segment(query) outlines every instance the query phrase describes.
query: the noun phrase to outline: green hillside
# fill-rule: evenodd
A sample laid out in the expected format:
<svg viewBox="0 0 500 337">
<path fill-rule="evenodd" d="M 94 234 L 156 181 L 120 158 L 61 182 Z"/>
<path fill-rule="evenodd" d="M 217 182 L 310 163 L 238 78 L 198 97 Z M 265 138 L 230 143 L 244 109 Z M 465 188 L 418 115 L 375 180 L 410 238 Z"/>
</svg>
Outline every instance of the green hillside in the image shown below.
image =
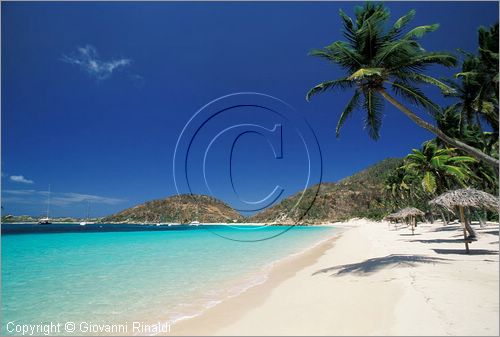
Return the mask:
<svg viewBox="0 0 500 337">
<path fill-rule="evenodd" d="M 382 192 L 385 179 L 390 171 L 402 164 L 402 159 L 394 158 L 388 158 L 336 183 L 322 183 L 318 191 L 318 186 L 313 186 L 305 191 L 301 199 L 302 192 L 285 199 L 278 204 L 259 213 L 247 220 L 251 222 L 269 222 L 288 223 L 292 222 L 319 223 L 341 221 L 356 217 L 362 217 L 379 218 L 388 212 L 384 204 Z"/>
<path fill-rule="evenodd" d="M 242 221 L 242 216 L 236 211 L 221 201 L 212 197 L 201 195 L 187 195 L 186 194 L 173 196 L 160 200 L 153 200 L 124 210 L 120 212 L 104 218 L 102 222 L 128 222 L 132 223 L 143 222 L 187 223 L 196 220 L 203 223 L 214 223 L 238 221 Z"/>
</svg>

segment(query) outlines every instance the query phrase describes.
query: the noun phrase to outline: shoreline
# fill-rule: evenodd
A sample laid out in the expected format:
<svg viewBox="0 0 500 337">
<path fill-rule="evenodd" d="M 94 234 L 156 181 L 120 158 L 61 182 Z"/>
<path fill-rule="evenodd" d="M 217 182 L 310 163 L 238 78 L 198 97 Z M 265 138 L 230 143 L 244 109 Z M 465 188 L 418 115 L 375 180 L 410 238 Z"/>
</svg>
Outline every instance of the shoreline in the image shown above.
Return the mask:
<svg viewBox="0 0 500 337">
<path fill-rule="evenodd" d="M 291 254 L 269 264 L 271 269 L 263 282 L 249 287 L 237 295 L 223 299 L 216 305 L 207 309 L 198 315 L 188 318 L 180 320 L 172 324 L 171 334 L 180 336 L 195 335 L 211 335 L 216 331 L 219 326 L 227 325 L 241 316 L 252 307 L 262 303 L 270 292 L 281 283 L 296 273 L 300 269 L 313 263 L 328 250 L 332 248 L 335 243 L 343 234 L 346 230 L 339 226 L 339 230 L 334 233 L 329 238 L 323 239 L 304 249 L 296 253 Z M 324 224 L 325 227 L 334 227 L 330 224 Z"/>
<path fill-rule="evenodd" d="M 186 325 L 191 326 L 191 324 L 208 312 L 220 310 L 227 311 L 225 304 L 245 295 L 248 292 L 252 293 L 252 289 L 262 287 L 266 288 L 270 284 L 275 284 L 277 280 L 285 279 L 289 272 L 290 268 L 294 268 L 304 261 L 307 265 L 311 262 L 310 257 L 320 254 L 330 247 L 333 243 L 345 230 L 341 226 L 334 226 L 338 230 L 333 230 L 324 238 L 319 239 L 304 247 L 299 250 L 273 260 L 266 262 L 254 271 L 229 280 L 221 285 L 224 290 L 215 298 L 210 299 L 207 303 L 198 302 L 197 307 L 193 312 L 183 314 L 175 318 L 168 320 L 168 322 L 172 327 L 170 334 L 180 334 L 179 330 Z M 156 322 L 164 322 L 163 318 L 159 317 L 153 319 L 149 318 L 144 320 L 152 324 Z M 326 224 L 322 227 L 334 228 L 331 224 Z M 190 331 L 184 334 L 192 334 Z"/>
<path fill-rule="evenodd" d="M 436 335 L 499 335 L 499 306 L 498 299 L 499 287 L 498 224 L 489 224 L 484 228 L 477 229 L 479 239 L 472 244 L 470 255 L 464 253 L 459 224 L 448 225 L 420 223 L 414 235 L 405 227 L 394 228 L 386 222 L 377 222 L 361 219 L 357 219 L 334 226 L 343 231 L 313 248 L 274 267 L 266 281 L 205 311 L 199 316 L 178 322 L 172 326 L 171 335 Z"/>
</svg>

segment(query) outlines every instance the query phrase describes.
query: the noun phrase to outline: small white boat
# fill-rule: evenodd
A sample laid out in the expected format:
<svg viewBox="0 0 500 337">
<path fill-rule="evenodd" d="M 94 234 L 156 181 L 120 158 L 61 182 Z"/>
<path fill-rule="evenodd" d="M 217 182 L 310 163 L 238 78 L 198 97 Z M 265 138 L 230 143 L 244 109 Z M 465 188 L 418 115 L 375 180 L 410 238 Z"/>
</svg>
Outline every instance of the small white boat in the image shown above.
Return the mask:
<svg viewBox="0 0 500 337">
<path fill-rule="evenodd" d="M 47 216 L 43 218 L 39 219 L 38 224 L 50 224 L 52 223 L 49 216 L 50 208 L 50 193 L 51 189 L 49 184 L 47 198 L 47 213 L 46 211 Z"/>
<path fill-rule="evenodd" d="M 196 199 L 194 199 L 196 204 L 196 212 L 195 219 L 199 218 L 199 206 L 196 202 Z M 200 224 L 201 223 L 197 220 L 195 220 L 190 223 L 191 226 L 199 226 Z"/>
<path fill-rule="evenodd" d="M 161 221 L 161 217 L 159 215 L 156 220 L 158 220 L 156 222 L 156 226 L 161 226 L 162 225 Z"/>
<path fill-rule="evenodd" d="M 90 200 L 87 200 L 87 205 L 86 216 L 86 220 L 81 222 L 80 221 L 80 226 L 85 226 L 89 223 L 90 217 Z"/>
</svg>

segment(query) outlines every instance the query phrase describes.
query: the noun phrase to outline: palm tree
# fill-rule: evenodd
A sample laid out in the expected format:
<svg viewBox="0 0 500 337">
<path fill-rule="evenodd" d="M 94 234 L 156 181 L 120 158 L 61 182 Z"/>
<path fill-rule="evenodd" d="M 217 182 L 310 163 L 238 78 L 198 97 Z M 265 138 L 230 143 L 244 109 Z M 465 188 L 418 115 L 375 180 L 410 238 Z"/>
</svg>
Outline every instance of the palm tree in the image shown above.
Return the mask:
<svg viewBox="0 0 500 337">
<path fill-rule="evenodd" d="M 440 113 L 435 116 L 439 128 L 448 135 L 452 137 L 457 138 L 470 145 L 473 146 L 494 157 L 498 157 L 498 133 L 482 131 L 480 126 L 474 123 L 466 123 L 460 128 L 463 110 L 457 108 L 457 104 L 446 108 Z M 469 167 L 477 177 L 474 183 L 474 187 L 493 194 L 498 194 L 498 171 L 491 166 L 482 162 L 477 162 L 470 165 Z M 444 147 L 445 144 L 438 139 L 436 139 L 437 146 Z"/>
<path fill-rule="evenodd" d="M 386 200 L 392 210 L 399 209 L 402 204 L 405 198 L 404 177 L 404 171 L 399 169 L 399 167 L 390 172 L 390 173 L 386 178 L 384 182 L 383 189 L 386 196 L 387 196 Z"/>
<path fill-rule="evenodd" d="M 404 166 L 400 166 L 395 169 L 386 177 L 383 188 L 389 204 L 393 210 L 412 205 L 423 204 L 425 207 L 428 200 L 424 200 L 425 195 L 422 194 L 422 189 L 418 187 L 417 181 L 421 182 L 417 174 L 418 173 L 406 171 Z"/>
<path fill-rule="evenodd" d="M 482 115 L 498 136 L 499 110 L 498 104 L 499 94 L 498 90 L 499 88 L 499 26 L 498 23 L 488 29 L 481 27 L 478 32 L 479 40 L 478 57 L 466 52 L 466 58 L 463 64 L 463 68 L 461 73 L 455 75 L 461 78 L 463 83 L 472 82 L 475 86 L 475 90 L 471 90 L 470 94 L 474 95 L 472 103 L 477 114 Z"/>
<path fill-rule="evenodd" d="M 480 125 L 470 121 L 470 117 L 467 109 L 463 109 L 460 102 L 447 107 L 446 107 L 434 115 L 438 128 L 449 136 L 460 140 L 476 148 L 489 155 L 494 156 L 495 154 L 490 149 L 489 144 L 491 141 L 492 132 L 483 132 Z M 444 146 L 447 144 L 438 138 L 436 140 L 439 146 Z"/>
<path fill-rule="evenodd" d="M 310 55 L 322 57 L 339 65 L 349 74 L 342 78 L 321 83 L 312 88 L 306 95 L 307 100 L 317 93 L 336 88 L 346 89 L 350 88 L 354 89 L 354 94 L 341 114 L 337 126 L 337 137 L 346 119 L 358 107 L 362 107 L 366 113 L 365 123 L 370 136 L 378 140 L 384 99 L 401 111 L 418 125 L 428 130 L 447 143 L 464 151 L 478 159 L 483 160 L 498 168 L 498 160 L 465 143 L 450 137 L 433 125 L 420 118 L 401 103 L 386 90 L 385 85 L 390 85 L 394 92 L 410 102 L 420 106 L 431 112 L 439 111 L 439 107 L 426 97 L 416 84 L 433 84 L 446 93 L 452 92 L 452 88 L 440 81 L 423 73 L 427 66 L 437 64 L 449 67 L 456 65 L 456 58 L 449 53 L 441 52 L 426 52 L 417 41 L 426 33 L 434 31 L 438 28 L 438 24 L 420 26 L 405 32 L 405 28 L 415 15 L 414 9 L 397 20 L 389 30 L 385 28 L 391 14 L 383 5 L 367 2 L 364 7 L 356 7 L 354 21 L 340 9 L 340 14 L 344 28 L 343 34 L 347 41 L 337 41 L 322 49 L 312 51 Z"/>
<path fill-rule="evenodd" d="M 455 149 L 445 148 L 439 148 L 434 141 L 429 141 L 423 144 L 423 150 L 413 149 L 411 154 L 407 155 L 403 168 L 412 175 L 416 174 L 420 177 L 423 190 L 431 195 L 443 193 L 444 191 L 457 185 L 464 187 L 475 177 L 474 174 L 468 165 L 477 162 L 474 158 L 467 156 L 459 156 L 455 155 Z"/>
<path fill-rule="evenodd" d="M 456 126 L 460 132 L 468 125 L 480 124 L 479 118 L 480 114 L 478 110 L 478 94 L 481 88 L 481 84 L 472 76 L 461 76 L 461 81 L 457 83 L 457 81 L 446 79 L 443 81 L 452 88 L 454 89 L 444 94 L 444 96 L 458 98 L 457 102 L 446 108 L 447 112 L 456 112 L 458 118 Z M 462 71 L 464 74 L 478 67 L 479 61 L 477 58 L 473 57 L 468 54 L 462 65 Z M 481 102 L 480 104 L 482 108 L 486 108 L 486 102 Z"/>
<path fill-rule="evenodd" d="M 460 131 L 467 125 L 475 125 L 481 129 L 481 120 L 486 121 L 491 128 L 494 136 L 488 146 L 490 148 L 498 141 L 499 125 L 498 88 L 499 60 L 498 51 L 499 47 L 498 42 L 498 23 L 489 29 L 479 28 L 479 49 L 478 56 L 465 52 L 465 58 L 463 62 L 461 72 L 455 75 L 460 81 L 445 80 L 446 83 L 454 89 L 454 91 L 446 94 L 459 99 L 458 102 L 448 108 L 454 110 L 460 113 Z M 470 145 L 474 145 L 467 142 Z"/>
</svg>

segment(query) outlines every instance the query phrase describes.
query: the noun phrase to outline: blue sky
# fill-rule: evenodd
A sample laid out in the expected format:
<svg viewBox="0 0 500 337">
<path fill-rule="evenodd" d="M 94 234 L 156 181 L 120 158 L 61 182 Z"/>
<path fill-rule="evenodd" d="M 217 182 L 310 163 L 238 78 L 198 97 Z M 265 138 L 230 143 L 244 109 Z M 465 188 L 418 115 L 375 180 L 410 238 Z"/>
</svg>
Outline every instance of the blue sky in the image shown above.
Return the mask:
<svg viewBox="0 0 500 337">
<path fill-rule="evenodd" d="M 416 126 L 396 109 L 386 105 L 380 141 L 374 142 L 363 129 L 363 113 L 358 113 L 347 122 L 339 139 L 335 138 L 334 130 L 338 116 L 351 94 L 334 92 L 315 97 L 310 104 L 303 99 L 308 89 L 320 81 L 337 78 L 343 75 L 338 68 L 322 60 L 307 56 L 308 50 L 325 46 L 341 38 L 338 10 L 342 8 L 349 14 L 353 13 L 354 2 L 270 3 L 60 3 L 10 3 L 2 2 L 2 203 L 5 213 L 41 215 L 44 211 L 45 191 L 50 183 L 53 193 L 53 216 L 83 216 L 88 199 L 92 204 L 92 216 L 105 215 L 151 199 L 162 198 L 176 193 L 172 171 L 172 161 L 177 140 L 184 126 L 197 110 L 209 102 L 224 95 L 244 91 L 264 93 L 283 100 L 305 119 L 318 139 L 323 159 L 323 181 L 335 181 L 387 157 L 400 157 L 433 136 Z M 246 134 L 238 140 L 233 158 L 233 178 L 238 194 L 246 200 L 260 200 L 277 185 L 283 188 L 282 197 L 297 192 L 303 185 L 307 167 L 303 148 L 283 124 L 283 160 L 275 159 L 267 141 L 257 134 Z M 427 50 L 477 50 L 477 27 L 498 22 L 498 2 L 387 2 L 394 21 L 413 7 L 418 12 L 412 26 L 440 22 L 441 28 L 421 41 Z M 222 145 L 213 149 L 207 164 L 215 196 L 233 205 L 239 202 L 227 185 L 226 149 Z M 250 109 L 213 123 L 207 135 L 228 123 L 241 122 L 258 122 L 271 127 L 278 121 Z M 451 76 L 457 69 L 432 68 L 428 71 L 437 76 Z M 439 104 L 450 104 L 435 89 L 425 89 Z M 193 192 L 206 192 L 199 177 L 193 177 Z M 194 158 L 191 175 L 199 171 L 199 163 Z"/>
</svg>

